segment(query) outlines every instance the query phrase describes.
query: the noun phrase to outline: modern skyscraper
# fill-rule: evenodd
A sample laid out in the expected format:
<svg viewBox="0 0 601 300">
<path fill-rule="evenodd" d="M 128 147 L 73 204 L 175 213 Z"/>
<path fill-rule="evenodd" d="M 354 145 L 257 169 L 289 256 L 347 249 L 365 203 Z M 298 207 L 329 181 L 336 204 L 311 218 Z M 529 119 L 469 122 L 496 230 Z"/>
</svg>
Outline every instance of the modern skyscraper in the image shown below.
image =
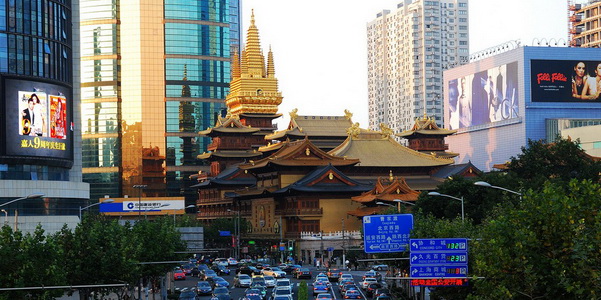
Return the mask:
<svg viewBox="0 0 601 300">
<path fill-rule="evenodd" d="M 82 82 L 84 181 L 91 183 L 91 198 L 123 196 L 169 196 L 194 195 L 194 191 L 186 189 L 190 186 L 189 175 L 199 172 L 200 162 L 194 158 L 205 151 L 211 139 L 199 137 L 198 132 L 215 124 L 216 117 L 225 107 L 224 99 L 229 89 L 231 52 L 239 50 L 240 34 L 240 0 L 173 0 L 153 1 L 81 0 Z M 134 185 L 144 186 L 143 190 L 137 190 Z"/>
<path fill-rule="evenodd" d="M 582 47 L 597 48 L 601 46 L 601 37 L 600 32 L 601 26 L 599 19 L 601 16 L 601 0 L 575 1 L 583 3 L 576 3 L 572 0 L 568 0 L 568 22 L 569 28 L 570 46 L 575 47 Z"/>
<path fill-rule="evenodd" d="M 405 0 L 398 4 L 395 11 L 384 10 L 377 14 L 377 18 L 367 25 L 368 53 L 368 103 L 369 129 L 377 130 L 380 123 L 388 124 L 393 131 L 398 132 L 409 130 L 414 123 L 416 118 L 424 115 L 433 116 L 440 127 L 443 123 L 443 96 L 442 71 L 457 65 L 467 63 L 469 54 L 468 19 L 468 0 Z"/>
<path fill-rule="evenodd" d="M 34 0 L 30 1 L 7 1 L 0 4 L 0 92 L 0 113 L 3 117 L 0 123 L 0 204 L 4 217 L 3 221 L 21 230 L 30 231 L 40 222 L 48 232 L 56 231 L 66 223 L 72 225 L 78 222 L 79 207 L 85 204 L 89 197 L 89 184 L 82 182 L 81 151 L 77 145 L 81 144 L 79 91 L 74 86 L 78 85 L 78 78 L 74 78 L 74 71 L 79 69 L 79 56 L 77 38 L 72 35 L 78 31 L 78 12 L 77 1 L 57 0 Z"/>
</svg>

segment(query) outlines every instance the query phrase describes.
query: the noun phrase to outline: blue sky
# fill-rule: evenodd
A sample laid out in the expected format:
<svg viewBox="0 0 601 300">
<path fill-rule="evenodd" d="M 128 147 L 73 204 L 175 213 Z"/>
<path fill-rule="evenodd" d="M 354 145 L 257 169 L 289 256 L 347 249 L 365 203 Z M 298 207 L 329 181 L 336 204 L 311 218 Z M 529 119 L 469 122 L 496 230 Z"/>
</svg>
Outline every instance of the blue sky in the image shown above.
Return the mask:
<svg viewBox="0 0 601 300">
<path fill-rule="evenodd" d="M 375 19 L 377 13 L 385 9 L 394 11 L 400 1 L 384 0 L 316 0 L 294 1 L 270 0 L 242 0 L 243 18 L 242 22 L 244 38 L 250 21 L 251 8 L 255 11 L 256 23 L 259 29 L 262 47 L 266 51 L 271 47 L 274 53 L 276 76 L 279 80 L 279 88 L 285 97 L 279 111 L 285 116 L 276 120 L 281 130 L 289 123 L 288 112 L 297 107 L 299 115 L 342 115 L 345 108 L 354 113 L 353 121 L 361 123 L 361 127 L 367 128 L 367 60 L 366 29 L 367 23 Z M 546 39 L 567 40 L 567 0 L 469 0 L 470 31 L 470 54 L 512 40 L 519 40 L 526 45 L 532 45 L 534 40 Z"/>
</svg>

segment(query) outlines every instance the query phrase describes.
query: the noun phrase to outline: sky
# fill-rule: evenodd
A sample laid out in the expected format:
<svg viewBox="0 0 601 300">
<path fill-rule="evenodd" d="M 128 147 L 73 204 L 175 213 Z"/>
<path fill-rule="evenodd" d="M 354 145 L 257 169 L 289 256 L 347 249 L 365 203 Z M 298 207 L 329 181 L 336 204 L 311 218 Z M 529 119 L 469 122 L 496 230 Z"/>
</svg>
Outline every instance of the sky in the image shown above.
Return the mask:
<svg viewBox="0 0 601 300">
<path fill-rule="evenodd" d="M 285 129 L 289 122 L 289 112 L 298 107 L 298 115 L 343 116 L 345 108 L 353 113 L 353 122 L 359 122 L 362 128 L 368 127 L 367 61 L 367 24 L 375 19 L 377 14 L 383 10 L 394 11 L 400 0 L 311 0 L 297 1 L 275 0 L 242 0 L 242 38 L 246 41 L 246 34 L 250 21 L 251 9 L 255 12 L 255 23 L 259 30 L 261 45 L 265 53 L 271 48 L 273 52 L 276 76 L 284 99 L 278 110 L 284 116 L 275 120 L 280 130 Z M 523 45 L 535 45 L 538 40 L 558 40 L 562 42 L 567 40 L 567 0 L 469 0 L 469 13 L 470 54 L 513 40 L 520 40 Z"/>
</svg>

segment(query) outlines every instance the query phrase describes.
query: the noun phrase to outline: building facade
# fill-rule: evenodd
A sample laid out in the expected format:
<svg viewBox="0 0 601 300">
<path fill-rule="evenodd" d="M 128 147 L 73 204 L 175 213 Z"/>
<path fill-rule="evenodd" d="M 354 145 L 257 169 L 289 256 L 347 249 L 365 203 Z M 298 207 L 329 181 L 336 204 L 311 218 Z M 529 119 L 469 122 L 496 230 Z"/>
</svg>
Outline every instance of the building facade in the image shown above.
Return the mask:
<svg viewBox="0 0 601 300">
<path fill-rule="evenodd" d="M 368 103 L 369 129 L 376 130 L 381 123 L 388 124 L 395 133 L 411 129 L 415 119 L 425 114 L 433 116 L 440 126 L 443 121 L 443 90 L 442 75 L 443 71 L 454 66 L 467 63 L 469 52 L 469 17 L 467 0 L 437 0 L 433 1 L 415 0 L 405 0 L 399 4 L 394 12 L 387 10 L 378 13 L 377 18 L 367 25 L 368 55 Z"/>
<path fill-rule="evenodd" d="M 580 3 L 574 3 L 574 1 L 570 0 L 568 5 L 569 13 L 568 25 L 569 25 L 570 46 L 575 47 L 579 47 L 598 48 L 601 44 L 601 35 L 600 31 L 601 27 L 601 0 L 575 1 Z"/>
<path fill-rule="evenodd" d="M 82 182 L 81 152 L 78 146 L 81 142 L 80 125 L 80 99 L 77 76 L 73 76 L 79 67 L 78 36 L 78 5 L 68 0 L 40 0 L 36 1 L 8 1 L 0 5 L 0 91 L 0 114 L 4 116 L 0 126 L 0 202 L 5 223 L 23 231 L 32 231 L 39 222 L 47 232 L 57 231 L 66 223 L 71 226 L 78 222 L 79 207 L 85 204 L 89 197 L 89 184 Z"/>
<path fill-rule="evenodd" d="M 519 154 L 529 139 L 553 141 L 566 129 L 601 124 L 601 100 L 596 84 L 601 78 L 596 71 L 601 64 L 601 54 L 598 49 L 557 47 L 522 47 L 446 71 L 444 75 L 445 85 L 445 128 L 457 130 L 456 134 L 446 138 L 450 150 L 460 154 L 456 159 L 457 163 L 471 163 L 481 170 L 488 171 L 496 164 L 502 164 Z"/>
<path fill-rule="evenodd" d="M 82 77 L 83 137 L 83 180 L 90 183 L 92 200 L 106 195 L 113 197 L 142 194 L 149 197 L 181 196 L 192 197 L 195 193 L 187 188 L 191 185 L 188 177 L 203 168 L 195 157 L 206 150 L 210 139 L 199 136 L 198 132 L 214 124 L 217 116 L 224 107 L 224 100 L 229 90 L 231 52 L 238 51 L 240 40 L 240 0 L 204 0 L 200 1 L 178 0 L 151 1 L 81 0 Z M 134 189 L 134 185 L 145 186 L 142 190 Z"/>
</svg>

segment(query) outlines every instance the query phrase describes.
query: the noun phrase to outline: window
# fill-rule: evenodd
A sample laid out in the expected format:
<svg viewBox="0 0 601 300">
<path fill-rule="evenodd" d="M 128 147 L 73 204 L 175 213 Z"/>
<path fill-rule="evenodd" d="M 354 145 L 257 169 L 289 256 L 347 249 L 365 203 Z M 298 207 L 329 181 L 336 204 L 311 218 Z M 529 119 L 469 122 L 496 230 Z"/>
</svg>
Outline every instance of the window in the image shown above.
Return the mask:
<svg viewBox="0 0 601 300">
<path fill-rule="evenodd" d="M 459 22 L 467 22 L 467 18 L 459 18 Z"/>
<path fill-rule="evenodd" d="M 465 10 L 459 10 L 458 14 L 461 15 L 467 15 L 467 11 Z"/>
<path fill-rule="evenodd" d="M 467 7 L 467 3 L 458 3 L 458 6 L 463 8 Z"/>
</svg>

